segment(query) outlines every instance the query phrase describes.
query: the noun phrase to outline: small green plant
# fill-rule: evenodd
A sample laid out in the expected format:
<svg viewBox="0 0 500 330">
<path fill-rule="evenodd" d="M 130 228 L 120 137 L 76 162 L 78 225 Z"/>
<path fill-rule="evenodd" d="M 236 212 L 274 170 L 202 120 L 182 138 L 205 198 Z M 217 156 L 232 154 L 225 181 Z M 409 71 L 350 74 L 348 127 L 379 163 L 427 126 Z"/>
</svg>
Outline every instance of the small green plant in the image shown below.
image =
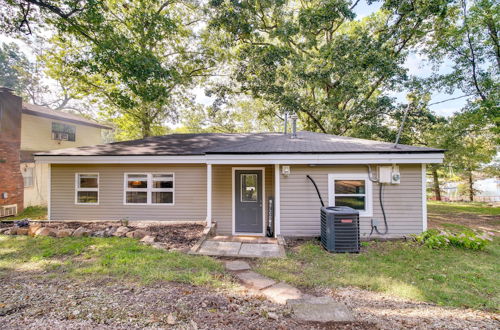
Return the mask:
<svg viewBox="0 0 500 330">
<path fill-rule="evenodd" d="M 452 246 L 465 249 L 476 250 L 483 250 L 488 243 L 492 240 L 488 233 L 478 233 L 474 231 L 464 231 L 457 234 L 441 230 L 432 229 L 426 231 L 419 235 L 415 236 L 416 241 L 430 248 L 434 248 L 434 249 Z"/>
</svg>

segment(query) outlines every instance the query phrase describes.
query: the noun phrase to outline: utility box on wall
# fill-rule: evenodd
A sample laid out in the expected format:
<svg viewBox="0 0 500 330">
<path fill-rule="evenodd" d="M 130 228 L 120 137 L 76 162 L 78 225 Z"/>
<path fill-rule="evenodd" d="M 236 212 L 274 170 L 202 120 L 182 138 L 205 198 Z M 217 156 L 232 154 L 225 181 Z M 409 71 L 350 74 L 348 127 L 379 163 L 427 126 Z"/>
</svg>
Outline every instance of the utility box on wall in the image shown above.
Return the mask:
<svg viewBox="0 0 500 330">
<path fill-rule="evenodd" d="M 379 183 L 390 184 L 400 184 L 400 177 L 399 166 L 395 165 L 391 166 L 379 166 L 378 169 L 378 181 Z"/>
</svg>

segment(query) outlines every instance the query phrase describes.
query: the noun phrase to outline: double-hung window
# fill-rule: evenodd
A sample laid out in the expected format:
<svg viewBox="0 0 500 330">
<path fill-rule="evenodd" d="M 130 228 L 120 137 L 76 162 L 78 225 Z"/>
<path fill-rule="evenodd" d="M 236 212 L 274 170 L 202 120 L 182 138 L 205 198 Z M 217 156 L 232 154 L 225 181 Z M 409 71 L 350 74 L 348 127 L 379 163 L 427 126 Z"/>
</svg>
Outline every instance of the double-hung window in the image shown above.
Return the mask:
<svg viewBox="0 0 500 330">
<path fill-rule="evenodd" d="M 365 174 L 328 174 L 329 202 L 329 206 L 347 206 L 359 211 L 360 215 L 365 217 L 372 216 L 372 183 Z"/>
<path fill-rule="evenodd" d="M 22 172 L 23 179 L 24 183 L 24 188 L 32 187 L 34 184 L 34 175 L 33 177 L 34 170 L 33 172 L 34 168 L 32 167 L 26 167 Z"/>
<path fill-rule="evenodd" d="M 174 205 L 174 173 L 125 173 L 124 200 L 124 204 L 139 205 Z"/>
<path fill-rule="evenodd" d="M 95 173 L 77 173 L 75 176 L 75 188 L 76 186 L 75 202 L 76 204 L 93 205 L 98 205 L 99 201 L 99 174 Z"/>
</svg>

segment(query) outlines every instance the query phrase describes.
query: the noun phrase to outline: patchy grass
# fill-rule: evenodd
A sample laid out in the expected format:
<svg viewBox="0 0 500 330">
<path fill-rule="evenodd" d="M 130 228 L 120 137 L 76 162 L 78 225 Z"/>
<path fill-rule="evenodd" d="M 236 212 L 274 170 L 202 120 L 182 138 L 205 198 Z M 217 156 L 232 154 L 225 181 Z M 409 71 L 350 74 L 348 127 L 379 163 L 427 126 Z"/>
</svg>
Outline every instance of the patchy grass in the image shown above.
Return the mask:
<svg viewBox="0 0 500 330">
<path fill-rule="evenodd" d="M 316 242 L 305 243 L 287 255 L 286 259 L 275 259 L 259 260 L 257 271 L 272 278 L 303 287 L 333 287 L 354 286 L 365 289 L 382 292 L 406 298 L 449 306 L 466 307 L 499 311 L 500 267 L 500 239 L 496 238 L 494 242 L 483 251 L 467 251 L 455 248 L 435 250 L 420 246 L 412 242 L 388 242 L 370 243 L 368 251 L 361 254 L 329 254 Z"/>
<path fill-rule="evenodd" d="M 47 207 L 37 206 L 31 206 L 26 208 L 20 213 L 16 216 L 8 217 L 1 220 L 19 220 L 23 219 L 28 218 L 35 220 L 47 219 Z"/>
<path fill-rule="evenodd" d="M 200 285 L 207 285 L 218 286 L 224 283 L 223 268 L 220 263 L 209 257 L 192 256 L 177 252 L 168 252 L 139 244 L 137 240 L 121 238 L 75 238 L 71 237 L 65 238 L 10 236 L 0 235 L 0 276 L 4 276 L 13 271 L 38 273 L 42 271 L 49 271 L 55 274 L 72 277 L 109 276 L 116 278 L 134 280 L 146 283 L 161 281 L 172 281 Z"/>
<path fill-rule="evenodd" d="M 500 311 L 500 237 L 496 237 L 483 251 L 464 250 L 452 247 L 436 250 L 421 246 L 414 242 L 367 242 L 362 244 L 366 252 L 359 254 L 329 254 L 315 241 L 308 242 L 288 251 L 286 259 L 276 259 L 258 260 L 257 271 L 272 278 L 307 288 L 355 286 L 360 288 L 392 294 L 396 296 L 448 306 Z M 500 208 L 493 208 L 481 203 L 449 203 L 429 202 L 429 221 L 432 226 L 444 228 L 454 232 L 467 231 L 484 227 L 496 228 L 492 221 L 498 222 L 495 215 L 499 214 Z"/>
<path fill-rule="evenodd" d="M 487 203 L 471 202 L 460 203 L 456 202 L 446 202 L 428 201 L 428 212 L 431 213 L 447 215 L 454 216 L 460 214 L 490 215 L 495 216 L 495 215 L 500 216 L 500 207 L 493 207 L 488 205 Z"/>
</svg>

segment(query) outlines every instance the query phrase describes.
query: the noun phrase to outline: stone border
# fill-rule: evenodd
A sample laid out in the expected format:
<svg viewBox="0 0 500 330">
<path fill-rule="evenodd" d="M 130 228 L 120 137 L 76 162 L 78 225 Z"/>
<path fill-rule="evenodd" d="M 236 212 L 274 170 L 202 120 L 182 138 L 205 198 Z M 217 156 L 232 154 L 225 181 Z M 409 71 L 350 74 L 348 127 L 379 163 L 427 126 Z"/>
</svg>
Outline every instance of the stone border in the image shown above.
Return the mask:
<svg viewBox="0 0 500 330">
<path fill-rule="evenodd" d="M 192 254 L 195 255 L 199 254 L 198 251 L 203 243 L 210 237 L 214 236 L 216 231 L 216 227 L 217 223 L 216 222 L 212 222 L 210 226 L 205 227 L 203 231 L 202 236 L 198 241 L 188 252 L 188 254 Z"/>
</svg>

